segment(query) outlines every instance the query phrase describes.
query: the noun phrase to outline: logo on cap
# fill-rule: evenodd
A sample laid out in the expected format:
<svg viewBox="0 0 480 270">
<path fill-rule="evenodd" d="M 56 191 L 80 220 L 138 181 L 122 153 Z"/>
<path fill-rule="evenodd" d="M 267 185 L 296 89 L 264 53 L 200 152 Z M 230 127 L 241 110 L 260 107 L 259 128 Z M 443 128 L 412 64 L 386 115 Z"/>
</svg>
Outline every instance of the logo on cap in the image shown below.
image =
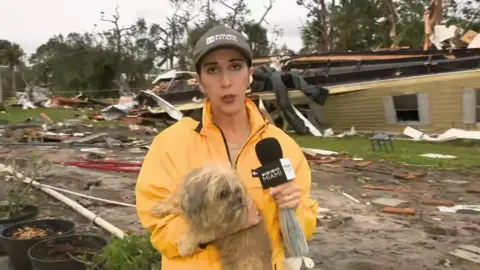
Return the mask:
<svg viewBox="0 0 480 270">
<path fill-rule="evenodd" d="M 238 42 L 238 40 L 236 36 L 235 35 L 227 34 L 218 34 L 216 35 L 210 36 L 206 38 L 206 45 L 208 45 L 216 41 L 223 40 L 233 41 Z"/>
</svg>

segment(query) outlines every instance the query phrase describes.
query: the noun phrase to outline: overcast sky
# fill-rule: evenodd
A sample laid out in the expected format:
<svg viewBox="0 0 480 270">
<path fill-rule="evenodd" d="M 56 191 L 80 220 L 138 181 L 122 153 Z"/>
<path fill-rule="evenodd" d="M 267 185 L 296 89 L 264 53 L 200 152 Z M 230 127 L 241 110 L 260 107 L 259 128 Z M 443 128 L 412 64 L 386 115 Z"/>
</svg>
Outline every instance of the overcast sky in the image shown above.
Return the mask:
<svg viewBox="0 0 480 270">
<path fill-rule="evenodd" d="M 94 24 L 98 24 L 96 31 L 112 26 L 108 23 L 100 21 L 100 11 L 104 11 L 108 15 L 113 13 L 117 2 L 120 8 L 121 24 L 127 26 L 133 24 L 138 17 L 143 17 L 150 23 L 157 23 L 162 24 L 167 16 L 171 14 L 173 9 L 169 5 L 167 0 L 41 0 L 0 0 L 0 39 L 6 39 L 20 44 L 28 55 L 33 53 L 39 45 L 43 44 L 52 36 L 56 34 L 66 34 L 70 32 L 81 32 L 94 30 Z M 306 11 L 297 5 L 295 0 L 277 0 L 267 16 L 267 20 L 270 24 L 269 28 L 276 26 L 284 30 L 284 35 L 279 43 L 286 43 L 291 49 L 298 50 L 301 46 L 301 41 L 299 35 L 299 28 L 305 20 Z M 264 5 L 268 4 L 268 0 L 247 0 L 253 18 L 259 19 L 265 10 Z"/>
</svg>

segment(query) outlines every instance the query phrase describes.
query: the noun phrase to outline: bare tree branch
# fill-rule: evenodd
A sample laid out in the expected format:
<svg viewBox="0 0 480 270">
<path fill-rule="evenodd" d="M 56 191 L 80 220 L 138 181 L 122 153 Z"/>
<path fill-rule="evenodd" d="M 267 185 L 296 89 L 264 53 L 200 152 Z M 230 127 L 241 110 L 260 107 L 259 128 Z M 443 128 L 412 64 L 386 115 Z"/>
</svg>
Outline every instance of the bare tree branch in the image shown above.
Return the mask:
<svg viewBox="0 0 480 270">
<path fill-rule="evenodd" d="M 223 1 L 222 0 L 218 0 L 220 3 L 233 11 L 237 10 L 233 7 L 229 5 Z"/>
<path fill-rule="evenodd" d="M 269 5 L 270 6 L 265 6 L 266 9 L 264 13 L 258 22 L 259 26 L 262 22 L 265 22 L 267 24 L 269 23 L 265 21 L 266 16 L 272 8 L 275 1 L 276 0 L 270 0 Z"/>
<path fill-rule="evenodd" d="M 235 27 L 238 22 L 237 21 L 237 17 L 244 6 L 244 0 L 238 0 L 238 2 L 234 5 L 236 6 L 232 6 L 221 0 L 216 0 L 220 3 L 231 10 L 232 10 L 233 14 L 230 17 L 230 25 L 228 25 L 232 28 L 236 28 Z"/>
</svg>

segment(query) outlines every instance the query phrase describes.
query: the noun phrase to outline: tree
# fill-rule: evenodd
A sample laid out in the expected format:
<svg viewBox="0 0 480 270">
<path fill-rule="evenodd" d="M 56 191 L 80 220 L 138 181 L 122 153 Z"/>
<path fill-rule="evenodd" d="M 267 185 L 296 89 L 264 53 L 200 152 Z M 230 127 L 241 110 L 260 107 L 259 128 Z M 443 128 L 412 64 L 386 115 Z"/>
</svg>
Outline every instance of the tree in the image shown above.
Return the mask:
<svg viewBox="0 0 480 270">
<path fill-rule="evenodd" d="M 113 14 L 111 19 L 104 18 L 105 12 L 101 11 L 101 20 L 113 24 L 113 28 L 105 32 L 104 35 L 107 39 L 109 45 L 114 46 L 116 54 L 115 56 L 116 70 L 116 77 L 118 81 L 120 78 L 120 65 L 122 58 L 121 59 L 122 47 L 122 41 L 124 37 L 128 35 L 128 31 L 132 30 L 132 26 L 128 27 L 121 27 L 119 23 L 120 19 L 119 10 L 119 6 L 116 6 L 115 10 L 115 14 Z"/>
<path fill-rule="evenodd" d="M 15 68 L 22 64 L 22 58 L 25 54 L 23 50 L 19 44 L 11 42 L 7 40 L 0 40 L 0 65 L 8 65 L 11 76 L 11 95 L 15 95 L 17 89 L 16 85 L 17 79 Z"/>
<path fill-rule="evenodd" d="M 178 50 L 181 54 L 178 56 L 180 65 L 182 69 L 193 69 L 192 63 L 185 60 L 192 59 L 194 47 L 198 40 L 203 35 L 212 27 L 221 23 L 242 32 L 246 35 L 255 57 L 268 55 L 272 52 L 273 44 L 268 39 L 268 30 L 261 24 L 268 24 L 266 17 L 273 6 L 275 0 L 270 0 L 268 6 L 265 6 L 265 11 L 257 21 L 249 17 L 251 13 L 246 4 L 246 0 L 207 0 L 203 1 L 181 0 L 171 0 L 179 9 L 181 5 L 186 5 L 192 9 L 200 9 L 203 13 L 203 18 L 194 22 L 191 20 L 183 21 L 184 36 L 183 43 Z M 228 10 L 225 16 L 221 17 L 215 11 L 215 5 L 220 5 L 224 7 Z M 198 8 L 193 8 L 195 6 Z"/>
<path fill-rule="evenodd" d="M 302 6 L 308 10 L 307 16 L 309 19 L 306 24 L 306 30 L 302 31 L 302 38 L 305 47 L 310 48 L 307 50 L 311 50 L 314 48 L 318 51 L 323 52 L 327 52 L 331 50 L 332 46 L 332 39 L 331 35 L 333 30 L 333 26 L 330 22 L 330 12 L 336 5 L 335 0 L 331 0 L 331 4 L 329 9 L 324 0 L 297 0 L 297 5 Z"/>
<path fill-rule="evenodd" d="M 265 10 L 261 17 L 258 20 L 248 19 L 248 17 L 251 13 L 244 0 L 236 0 L 228 2 L 225 0 L 215 0 L 230 10 L 227 14 L 221 21 L 225 24 L 246 34 L 253 53 L 254 57 L 267 56 L 272 52 L 272 47 L 268 39 L 268 30 L 261 25 L 264 23 L 268 24 L 266 17 L 269 12 L 272 8 L 275 0 L 270 0 L 268 6 L 265 6 Z"/>
</svg>

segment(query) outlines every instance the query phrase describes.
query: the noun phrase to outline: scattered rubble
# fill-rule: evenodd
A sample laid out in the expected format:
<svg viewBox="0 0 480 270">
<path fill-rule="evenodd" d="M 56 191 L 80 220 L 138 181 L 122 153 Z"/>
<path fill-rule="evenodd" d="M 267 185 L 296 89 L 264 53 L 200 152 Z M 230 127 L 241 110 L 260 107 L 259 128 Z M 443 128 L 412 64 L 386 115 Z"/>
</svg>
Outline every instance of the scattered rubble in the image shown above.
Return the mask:
<svg viewBox="0 0 480 270">
<path fill-rule="evenodd" d="M 360 259 L 375 254 L 387 260 L 401 261 L 407 258 L 409 264 L 426 266 L 418 269 L 435 269 L 440 261 L 449 263 L 451 269 L 459 269 L 463 263 L 447 257 L 447 253 L 453 251 L 451 243 L 477 245 L 480 224 L 478 220 L 480 198 L 478 197 L 480 186 L 476 176 L 469 173 L 393 164 L 387 161 L 374 161 L 335 152 L 308 148 L 302 148 L 312 169 L 312 197 L 319 202 L 318 229 L 309 247 L 317 256 L 314 261 L 319 264 L 337 258 L 340 264 L 346 263 L 342 257 L 360 256 Z M 78 121 L 69 120 L 59 123 L 50 122 L 46 116 L 39 122 L 4 126 L 1 138 L 11 141 L 0 146 L 1 159 L 6 160 L 14 158 L 20 163 L 29 163 L 22 157 L 27 153 L 33 151 L 46 157 L 52 162 L 52 169 L 38 180 L 38 188 L 47 188 L 63 194 L 91 212 L 97 214 L 123 231 L 141 232 L 143 228 L 136 217 L 134 189 L 137 175 L 149 145 L 156 134 L 155 125 L 128 124 L 114 127 L 87 126 Z M 102 232 L 91 220 L 73 212 L 53 199 L 37 192 L 35 197 L 46 211 L 40 217 L 68 216 L 75 219 L 84 231 Z M 379 263 L 383 265 L 392 265 L 382 259 Z M 30 143 L 26 134 L 33 134 Z M 354 243 L 356 248 L 345 248 Z M 29 147 L 18 147 L 18 143 Z M 457 235 L 451 235 L 450 231 L 455 231 Z"/>
<path fill-rule="evenodd" d="M 449 253 L 451 255 L 455 258 L 452 259 L 455 261 L 464 261 L 468 263 L 470 267 L 473 267 L 470 269 L 478 269 L 479 266 L 480 268 L 480 247 L 475 246 L 471 245 L 461 245 L 455 250 Z"/>
<path fill-rule="evenodd" d="M 371 204 L 384 207 L 399 207 L 408 204 L 408 201 L 401 200 L 392 198 L 380 198 L 371 202 Z"/>
</svg>

